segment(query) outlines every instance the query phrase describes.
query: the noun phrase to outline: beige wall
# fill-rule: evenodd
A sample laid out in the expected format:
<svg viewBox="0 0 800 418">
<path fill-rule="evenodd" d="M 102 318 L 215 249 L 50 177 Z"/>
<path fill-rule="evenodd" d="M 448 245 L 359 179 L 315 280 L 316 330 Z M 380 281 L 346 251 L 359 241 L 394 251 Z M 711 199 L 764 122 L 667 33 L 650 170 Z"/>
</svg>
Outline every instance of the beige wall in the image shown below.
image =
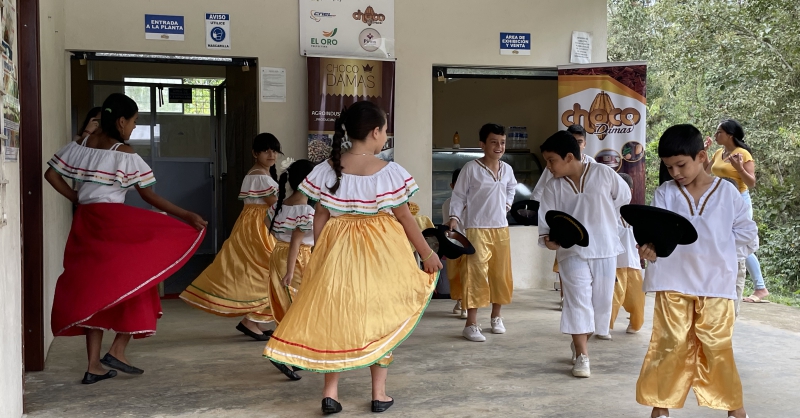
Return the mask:
<svg viewBox="0 0 800 418">
<path fill-rule="evenodd" d="M 436 147 L 445 148 L 451 147 L 453 135 L 458 130 L 462 147 L 478 147 L 478 131 L 484 123 L 492 122 L 507 126 L 526 126 L 529 137 L 529 148 L 539 155 L 538 146 L 550 135 L 558 129 L 557 94 L 557 80 L 517 80 L 461 79 L 445 83 L 433 80 L 433 142 Z"/>
<path fill-rule="evenodd" d="M 571 32 L 575 30 L 594 32 L 593 61 L 606 61 L 606 2 L 602 0 L 497 0 L 489 2 L 484 0 L 397 0 L 395 6 L 397 71 L 396 98 L 396 160 L 415 176 L 422 189 L 415 199 L 420 205 L 423 213 L 430 213 L 431 158 L 420 158 L 432 144 L 432 90 L 431 69 L 434 64 L 549 67 L 568 63 Z M 225 5 L 209 0 L 175 0 L 168 2 L 152 0 L 129 2 L 118 0 L 64 0 L 66 18 L 69 23 L 66 35 L 66 48 L 72 50 L 149 52 L 256 57 L 262 66 L 287 68 L 287 103 L 260 103 L 260 130 L 274 132 L 285 145 L 287 155 L 298 157 L 306 154 L 306 78 L 305 59 L 299 55 L 297 1 L 238 0 Z M 186 40 L 182 42 L 144 40 L 143 17 L 145 13 L 185 15 Z M 204 14 L 207 10 L 232 14 L 232 50 L 223 52 L 206 50 L 204 42 Z M 499 35 L 501 31 L 532 33 L 532 56 L 499 56 Z M 567 16 L 564 10 L 575 11 Z"/>
</svg>

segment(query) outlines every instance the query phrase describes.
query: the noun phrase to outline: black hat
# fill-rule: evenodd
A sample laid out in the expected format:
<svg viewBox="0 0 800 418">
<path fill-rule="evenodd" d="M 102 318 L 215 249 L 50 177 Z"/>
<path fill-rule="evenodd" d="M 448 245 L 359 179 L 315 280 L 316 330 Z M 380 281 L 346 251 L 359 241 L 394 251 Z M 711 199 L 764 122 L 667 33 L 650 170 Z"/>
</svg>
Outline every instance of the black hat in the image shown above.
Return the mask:
<svg viewBox="0 0 800 418">
<path fill-rule="evenodd" d="M 538 226 L 538 216 L 539 202 L 532 200 L 523 200 L 514 203 L 511 207 L 510 212 L 512 217 L 519 225 L 532 226 Z"/>
<path fill-rule="evenodd" d="M 697 231 L 688 219 L 678 214 L 665 209 L 652 206 L 631 204 L 622 206 L 620 210 L 622 216 L 633 228 L 635 240 L 640 245 L 653 244 L 658 257 L 668 257 L 678 245 L 688 245 L 694 243 L 698 237 Z"/>
<path fill-rule="evenodd" d="M 439 225 L 435 228 L 428 228 L 422 232 L 432 249 L 441 257 L 445 257 L 449 259 L 455 259 L 465 254 L 470 255 L 475 253 L 475 248 L 467 239 L 464 235 L 456 231 L 450 231 L 448 225 Z"/>
<path fill-rule="evenodd" d="M 550 241 L 557 243 L 563 248 L 568 249 L 575 245 L 586 248 L 589 244 L 589 234 L 583 225 L 577 219 L 566 213 L 552 210 L 545 213 L 545 220 L 550 228 L 550 232 L 549 237 Z"/>
</svg>

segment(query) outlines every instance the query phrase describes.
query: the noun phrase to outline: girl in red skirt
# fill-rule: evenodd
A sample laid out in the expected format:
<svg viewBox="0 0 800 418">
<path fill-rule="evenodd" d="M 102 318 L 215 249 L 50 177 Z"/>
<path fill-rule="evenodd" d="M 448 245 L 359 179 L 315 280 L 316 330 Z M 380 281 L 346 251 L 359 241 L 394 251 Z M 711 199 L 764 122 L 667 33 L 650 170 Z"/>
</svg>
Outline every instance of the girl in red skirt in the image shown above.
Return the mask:
<svg viewBox="0 0 800 418">
<path fill-rule="evenodd" d="M 102 105 L 100 128 L 80 141 L 72 142 L 57 152 L 49 162 L 45 178 L 61 195 L 79 205 L 74 217 L 64 256 L 64 271 L 57 281 L 51 319 L 52 332 L 56 336 L 86 335 L 88 366 L 82 384 L 90 384 L 116 376 L 116 370 L 107 371 L 102 365 L 131 374 L 142 374 L 143 370 L 131 366 L 125 355 L 125 349 L 131 338 L 143 338 L 154 334 L 161 309 L 157 285 L 184 265 L 202 241 L 207 223 L 198 215 L 178 207 L 149 189 L 156 181 L 151 169 L 124 141 L 129 139 L 138 119 L 138 108 L 132 98 L 116 93 L 109 96 Z M 134 186 L 144 201 L 158 209 L 185 221 L 189 226 L 161 214 L 124 205 L 125 195 Z M 117 335 L 108 353 L 101 360 L 100 355 L 103 331 L 115 331 Z M 68 185 L 64 176 L 81 182 L 76 192 Z"/>
</svg>

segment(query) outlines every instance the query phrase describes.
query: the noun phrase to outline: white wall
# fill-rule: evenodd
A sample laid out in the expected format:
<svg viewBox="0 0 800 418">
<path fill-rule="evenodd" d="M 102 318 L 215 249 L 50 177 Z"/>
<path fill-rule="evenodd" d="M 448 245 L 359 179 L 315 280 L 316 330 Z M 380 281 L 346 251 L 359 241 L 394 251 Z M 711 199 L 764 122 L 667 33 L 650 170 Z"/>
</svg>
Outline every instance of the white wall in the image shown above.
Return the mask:
<svg viewBox="0 0 800 418">
<path fill-rule="evenodd" d="M 0 229 L 0 290 L 3 299 L 0 305 L 0 417 L 18 417 L 22 415 L 22 297 L 20 230 L 20 180 L 18 163 L 3 163 L 4 176 L 9 182 L 6 187 L 6 211 L 8 224 Z"/>
</svg>

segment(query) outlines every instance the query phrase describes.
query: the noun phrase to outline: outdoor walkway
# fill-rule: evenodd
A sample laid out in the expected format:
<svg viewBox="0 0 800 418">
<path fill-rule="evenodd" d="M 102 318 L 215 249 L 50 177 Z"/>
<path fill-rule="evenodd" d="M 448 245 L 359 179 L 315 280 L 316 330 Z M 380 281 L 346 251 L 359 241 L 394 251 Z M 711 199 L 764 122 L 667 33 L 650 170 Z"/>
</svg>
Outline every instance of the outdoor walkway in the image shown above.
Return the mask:
<svg viewBox="0 0 800 418">
<path fill-rule="evenodd" d="M 591 340 L 592 378 L 580 380 L 571 376 L 569 337 L 559 334 L 558 292 L 537 290 L 516 291 L 514 304 L 503 311 L 508 334 L 491 335 L 487 309 L 478 316 L 486 329 L 487 343 L 470 343 L 459 336 L 464 323 L 451 315 L 452 302 L 434 299 L 413 335 L 396 352 L 387 387 L 397 403 L 383 415 L 399 417 L 649 417 L 649 409 L 635 403 L 635 384 L 649 339 L 653 297 L 647 297 L 647 323 L 639 335 L 625 335 L 626 314 L 622 311 L 611 341 Z M 164 301 L 164 318 L 160 321 L 158 336 L 131 343 L 128 358 L 147 372 L 141 377 L 122 376 L 90 386 L 78 384 L 85 369 L 84 338 L 58 338 L 52 346 L 44 372 L 28 373 L 25 400 L 28 417 L 299 417 L 320 416 L 322 375 L 304 372 L 302 381 L 290 382 L 260 355 L 264 344 L 247 338 L 233 329 L 238 320 L 216 317 L 190 308 L 179 300 Z M 797 389 L 800 378 L 800 309 L 770 304 L 745 304 L 733 338 L 737 362 L 744 386 L 746 405 L 751 418 L 787 418 L 797 416 L 800 400 Z M 345 410 L 336 417 L 369 417 L 370 385 L 368 369 L 346 373 L 340 385 L 340 398 Z M 672 417 L 687 418 L 725 417 L 726 413 L 699 408 L 691 393 L 683 410 L 673 411 Z"/>
</svg>

